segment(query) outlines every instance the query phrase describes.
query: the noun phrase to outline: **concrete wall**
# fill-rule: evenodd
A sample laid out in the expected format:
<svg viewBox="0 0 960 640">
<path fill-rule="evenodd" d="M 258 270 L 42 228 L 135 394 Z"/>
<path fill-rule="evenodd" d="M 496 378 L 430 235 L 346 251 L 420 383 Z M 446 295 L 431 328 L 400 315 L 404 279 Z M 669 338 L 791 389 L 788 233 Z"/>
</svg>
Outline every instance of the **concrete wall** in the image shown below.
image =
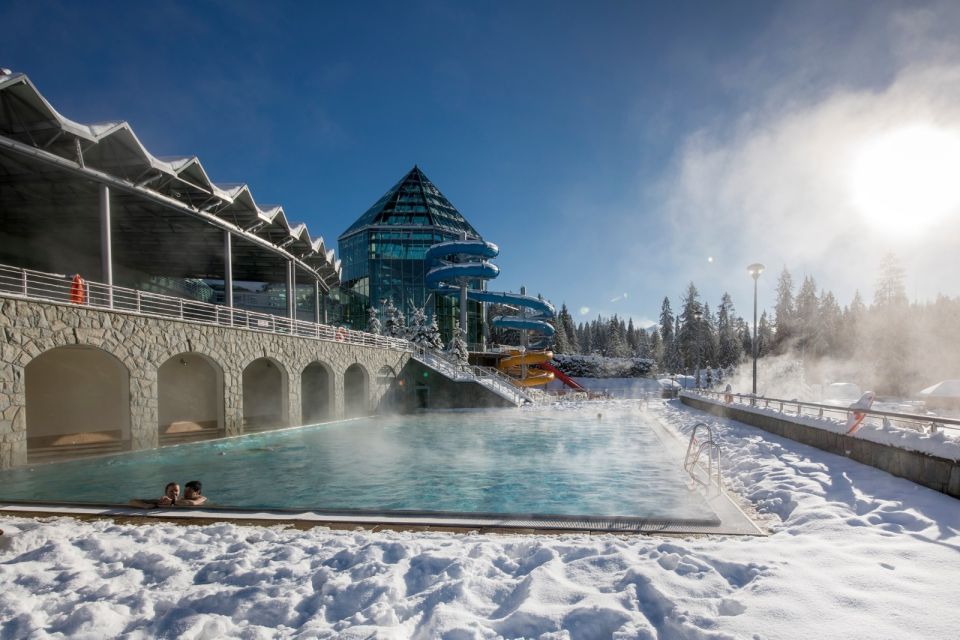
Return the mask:
<svg viewBox="0 0 960 640">
<path fill-rule="evenodd" d="M 38 355 L 57 347 L 77 345 L 100 349 L 114 357 L 128 371 L 128 419 L 131 449 L 157 447 L 160 420 L 158 371 L 160 366 L 178 354 L 189 353 L 205 357 L 222 370 L 224 430 L 228 436 L 243 432 L 243 403 L 242 382 L 244 369 L 257 358 L 269 357 L 287 371 L 285 407 L 291 425 L 301 425 L 301 372 L 314 361 L 324 364 L 332 374 L 333 400 L 332 418 L 344 416 L 344 371 L 353 364 L 360 366 L 366 374 L 369 410 L 376 410 L 390 386 L 372 383 L 374 376 L 384 365 L 400 371 L 409 359 L 409 354 L 397 351 L 197 324 L 112 312 L 103 312 L 75 306 L 0 298 L 0 469 L 26 464 L 28 409 L 25 369 Z"/>
<path fill-rule="evenodd" d="M 775 416 L 753 412 L 749 408 L 722 404 L 681 394 L 681 401 L 685 404 L 715 415 L 733 419 L 798 442 L 866 464 L 960 499 L 960 463 L 933 455 L 903 449 L 793 422 L 789 416 Z"/>
</svg>

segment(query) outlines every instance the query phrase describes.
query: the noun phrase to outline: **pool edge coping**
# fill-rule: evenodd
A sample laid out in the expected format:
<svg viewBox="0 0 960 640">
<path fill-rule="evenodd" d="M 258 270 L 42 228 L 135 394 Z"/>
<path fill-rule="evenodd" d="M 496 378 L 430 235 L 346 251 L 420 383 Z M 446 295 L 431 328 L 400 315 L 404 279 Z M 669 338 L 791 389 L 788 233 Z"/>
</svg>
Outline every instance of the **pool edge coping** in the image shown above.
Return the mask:
<svg viewBox="0 0 960 640">
<path fill-rule="evenodd" d="M 574 516 L 563 520 L 512 515 L 494 517 L 471 514 L 454 515 L 422 514 L 342 514 L 318 511 L 286 512 L 263 510 L 202 510 L 142 509 L 112 505 L 58 505 L 47 503 L 15 503 L 0 501 L 0 515 L 40 518 L 61 516 L 89 520 L 108 519 L 131 524 L 168 523 L 183 525 L 207 525 L 223 523 L 252 526 L 286 525 L 299 529 L 322 527 L 333 529 L 367 529 L 373 532 L 384 530 L 434 532 L 557 535 L 570 534 L 661 535 L 714 535 L 763 536 L 768 535 L 724 496 L 722 503 L 738 511 L 736 527 L 722 518 L 717 525 L 682 520 L 600 517 L 577 521 Z"/>
</svg>

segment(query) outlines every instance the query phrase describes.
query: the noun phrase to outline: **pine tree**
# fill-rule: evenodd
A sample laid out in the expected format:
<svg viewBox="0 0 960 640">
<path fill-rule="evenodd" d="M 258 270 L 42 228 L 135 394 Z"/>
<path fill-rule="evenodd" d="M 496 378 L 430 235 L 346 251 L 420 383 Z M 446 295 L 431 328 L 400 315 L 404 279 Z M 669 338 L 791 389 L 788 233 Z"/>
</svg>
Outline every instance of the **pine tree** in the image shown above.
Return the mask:
<svg viewBox="0 0 960 640">
<path fill-rule="evenodd" d="M 702 367 L 703 335 L 703 321 L 704 311 L 703 306 L 699 299 L 699 292 L 692 281 L 688 286 L 687 292 L 683 300 L 683 309 L 680 314 L 681 326 L 676 338 L 679 345 L 679 350 L 682 358 L 681 365 L 683 369 L 692 369 L 699 360 Z"/>
<path fill-rule="evenodd" d="M 570 353 L 581 353 L 578 336 L 573 320 L 565 304 L 561 306 L 560 318 L 560 322 L 564 328 L 568 341 L 568 348 Z"/>
<path fill-rule="evenodd" d="M 565 354 L 570 353 L 569 339 L 568 339 L 564 325 L 561 318 L 557 316 L 550 321 L 551 326 L 553 326 L 555 331 L 553 338 L 553 342 L 552 349 L 555 354 Z"/>
<path fill-rule="evenodd" d="M 626 357 L 629 353 L 629 349 L 625 339 L 625 330 L 615 314 L 607 325 L 607 338 L 603 355 L 610 357 Z"/>
<path fill-rule="evenodd" d="M 582 331 L 582 337 L 580 341 L 581 347 L 581 352 L 586 355 L 588 355 L 594 352 L 594 345 L 592 333 L 589 323 L 581 323 Z"/>
<path fill-rule="evenodd" d="M 843 318 L 840 308 L 832 292 L 826 292 L 821 295 L 819 307 L 820 327 L 819 334 L 821 338 L 815 346 L 815 353 L 820 357 L 837 354 L 839 350 Z"/>
<path fill-rule="evenodd" d="M 639 329 L 636 333 L 636 346 L 634 354 L 637 357 L 648 359 L 652 358 L 651 352 L 650 337 L 645 329 Z"/>
<path fill-rule="evenodd" d="M 675 319 L 671 307 L 669 298 L 665 297 L 661 305 L 660 322 L 659 332 L 662 345 L 661 351 L 662 355 L 658 362 L 659 366 L 663 371 L 672 373 L 677 371 L 678 367 L 677 363 L 673 360 L 674 354 L 674 336 L 675 338 L 674 325 Z"/>
<path fill-rule="evenodd" d="M 402 314 L 394 305 L 392 300 L 387 300 L 386 307 L 384 312 L 386 319 L 386 328 L 385 332 L 387 336 L 398 338 L 406 338 L 406 333 L 405 322 Z"/>
<path fill-rule="evenodd" d="M 773 330 L 770 323 L 765 309 L 761 315 L 757 328 L 757 355 L 760 357 L 770 354 L 774 337 Z"/>
<path fill-rule="evenodd" d="M 458 320 L 454 320 L 454 327 L 453 336 L 448 346 L 447 352 L 452 355 L 458 364 L 462 367 L 466 367 L 469 360 L 469 353 L 467 347 L 465 331 L 462 330 Z"/>
<path fill-rule="evenodd" d="M 651 328 L 649 338 L 650 345 L 649 356 L 660 367 L 662 362 L 664 361 L 663 350 L 663 344 L 658 330 L 655 326 Z"/>
<path fill-rule="evenodd" d="M 818 345 L 821 339 L 820 332 L 819 301 L 816 289 L 816 284 L 812 276 L 806 276 L 796 297 L 794 311 L 796 338 L 796 345 L 800 350 L 801 356 L 805 358 L 816 353 Z"/>
<path fill-rule="evenodd" d="M 717 328 L 718 336 L 718 366 L 722 368 L 738 365 L 743 355 L 743 344 L 734 322 L 735 312 L 730 294 L 725 292 L 722 296 L 718 312 Z"/>
<path fill-rule="evenodd" d="M 789 349 L 791 340 L 795 337 L 795 315 L 793 295 L 793 281 L 789 272 L 785 266 L 779 278 L 777 288 L 777 299 L 775 307 L 775 322 L 776 332 L 774 338 L 774 343 L 769 345 L 771 352 L 776 353 L 783 353 Z"/>
<path fill-rule="evenodd" d="M 881 274 L 877 282 L 874 299 L 874 305 L 878 307 L 901 306 L 906 306 L 908 302 L 905 286 L 905 272 L 894 253 L 886 253 L 883 258 L 880 269 Z"/>
<path fill-rule="evenodd" d="M 379 319 L 377 309 L 371 305 L 368 310 L 368 317 L 367 332 L 376 335 L 380 335 L 382 330 L 381 324 Z"/>
<path fill-rule="evenodd" d="M 411 341 L 417 346 L 426 348 L 431 346 L 427 328 L 426 314 L 424 309 L 413 306 L 413 313 L 411 319 L 411 324 L 407 329 L 407 333 Z"/>
<path fill-rule="evenodd" d="M 895 255 L 889 252 L 884 256 L 881 266 L 881 274 L 875 291 L 874 306 L 870 313 L 878 319 L 871 323 L 867 338 L 874 347 L 875 358 L 874 362 L 877 385 L 876 391 L 885 394 L 892 394 L 902 396 L 909 392 L 907 384 L 912 376 L 909 367 L 909 356 L 911 352 L 910 313 L 904 282 L 905 273 Z"/>
<path fill-rule="evenodd" d="M 441 352 L 444 348 L 444 346 L 436 315 L 433 315 L 429 323 L 426 328 L 426 345 Z"/>
</svg>

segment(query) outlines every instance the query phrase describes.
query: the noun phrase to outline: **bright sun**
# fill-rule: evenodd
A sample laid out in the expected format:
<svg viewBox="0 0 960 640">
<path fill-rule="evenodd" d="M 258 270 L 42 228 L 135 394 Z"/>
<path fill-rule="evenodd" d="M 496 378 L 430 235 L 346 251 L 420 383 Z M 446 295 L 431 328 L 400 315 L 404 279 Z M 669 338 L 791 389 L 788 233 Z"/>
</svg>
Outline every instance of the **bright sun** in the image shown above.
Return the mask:
<svg viewBox="0 0 960 640">
<path fill-rule="evenodd" d="M 911 235 L 921 232 L 960 208 L 960 133 L 927 125 L 914 125 L 889 132 L 873 140 L 864 146 L 855 160 L 852 177 L 852 193 L 854 205 L 874 228 L 885 232 Z"/>
</svg>

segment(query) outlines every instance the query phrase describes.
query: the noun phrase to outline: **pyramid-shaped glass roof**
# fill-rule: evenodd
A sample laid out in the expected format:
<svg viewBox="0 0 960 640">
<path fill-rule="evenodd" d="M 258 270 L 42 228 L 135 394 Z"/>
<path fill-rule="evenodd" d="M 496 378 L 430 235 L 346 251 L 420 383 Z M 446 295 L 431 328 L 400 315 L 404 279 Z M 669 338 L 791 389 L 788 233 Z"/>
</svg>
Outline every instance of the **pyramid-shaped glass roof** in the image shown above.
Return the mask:
<svg viewBox="0 0 960 640">
<path fill-rule="evenodd" d="M 345 231 L 340 236 L 341 240 L 363 228 L 386 226 L 411 226 L 434 227 L 460 234 L 464 232 L 471 238 L 481 238 L 477 232 L 463 216 L 422 172 L 416 164 L 408 173 Z"/>
</svg>

